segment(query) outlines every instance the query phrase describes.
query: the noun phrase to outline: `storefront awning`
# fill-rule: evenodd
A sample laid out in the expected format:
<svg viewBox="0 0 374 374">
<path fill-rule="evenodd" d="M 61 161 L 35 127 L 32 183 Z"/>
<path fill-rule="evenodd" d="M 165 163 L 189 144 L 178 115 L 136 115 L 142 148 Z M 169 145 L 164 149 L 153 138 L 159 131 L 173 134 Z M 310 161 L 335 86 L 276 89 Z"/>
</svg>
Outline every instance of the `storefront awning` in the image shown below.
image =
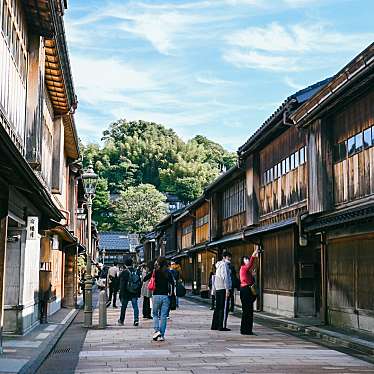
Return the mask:
<svg viewBox="0 0 374 374">
<path fill-rule="evenodd" d="M 359 205 L 359 206 L 342 209 L 329 214 L 314 216 L 310 216 L 306 218 L 303 222 L 303 230 L 306 232 L 316 232 L 322 230 L 333 228 L 340 225 L 355 223 L 374 219 L 374 205 L 373 201 L 368 203 Z"/>
<path fill-rule="evenodd" d="M 279 230 L 285 227 L 290 226 L 296 223 L 296 218 L 289 218 L 289 219 L 278 222 L 271 224 L 257 227 L 250 229 L 244 231 L 244 237 L 247 238 L 257 236 L 265 233 Z"/>
<path fill-rule="evenodd" d="M 218 240 L 213 241 L 208 244 L 207 243 L 207 247 L 213 247 L 225 244 L 232 242 L 243 240 L 243 232 L 239 232 L 234 234 L 228 235 Z"/>
</svg>

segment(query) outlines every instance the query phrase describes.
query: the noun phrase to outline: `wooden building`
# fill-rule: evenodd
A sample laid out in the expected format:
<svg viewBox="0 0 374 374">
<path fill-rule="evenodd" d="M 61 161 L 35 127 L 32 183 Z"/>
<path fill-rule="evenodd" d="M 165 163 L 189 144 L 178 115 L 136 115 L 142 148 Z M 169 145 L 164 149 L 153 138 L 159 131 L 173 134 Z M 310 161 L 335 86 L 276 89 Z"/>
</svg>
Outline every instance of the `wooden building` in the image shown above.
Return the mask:
<svg viewBox="0 0 374 374">
<path fill-rule="evenodd" d="M 323 275 L 317 280 L 320 284 L 321 303 L 320 308 L 322 320 L 329 324 L 374 332 L 374 294 L 370 286 L 374 283 L 374 129 L 374 44 L 372 44 L 335 75 L 334 79 L 299 108 L 291 117 L 300 132 L 307 136 L 309 167 L 309 186 L 308 215 L 302 218 L 302 229 L 309 244 L 315 242 L 320 254 L 320 265 Z"/>
<path fill-rule="evenodd" d="M 318 317 L 325 323 L 374 333 L 374 295 L 369 285 L 374 284 L 374 92 L 374 44 L 372 44 L 333 77 L 317 83 L 290 96 L 238 150 L 239 164 L 219 177 L 205 189 L 203 196 L 185 208 L 175 220 L 177 224 L 177 257 L 181 262 L 185 278 L 195 292 L 202 293 L 206 291 L 208 267 L 219 259 L 223 250 L 227 248 L 233 255 L 233 264 L 238 270 L 240 256 L 250 255 L 256 246 L 262 250 L 258 261 L 256 278 L 260 293 L 256 309 L 290 317 Z"/>
<path fill-rule="evenodd" d="M 73 305 L 76 286 L 75 265 L 80 243 L 78 237 L 83 224 L 76 219 L 76 209 L 79 205 L 78 197 L 83 195 L 77 182 L 82 170 L 75 161 L 79 156 L 78 140 L 73 115 L 77 102 L 73 86 L 64 31 L 63 18 L 66 3 L 58 0 L 47 1 L 12 1 L 0 0 L 0 170 L 0 329 L 9 333 L 24 334 L 39 323 L 41 315 L 51 314 L 60 308 L 62 303 Z"/>
<path fill-rule="evenodd" d="M 239 150 L 240 165 L 246 169 L 247 199 L 247 215 L 246 228 L 243 235 L 245 239 L 260 246 L 264 253 L 260 255 L 258 281 L 260 289 L 259 309 L 270 312 L 291 317 L 306 315 L 314 316 L 319 308 L 318 290 L 314 281 L 315 274 L 318 273 L 318 253 L 310 242 L 308 247 L 300 247 L 298 223 L 307 210 L 308 182 L 308 160 L 305 134 L 299 131 L 288 122 L 288 115 L 326 85 L 328 79 L 298 92 L 288 98 L 277 110 L 252 136 Z"/>
</svg>

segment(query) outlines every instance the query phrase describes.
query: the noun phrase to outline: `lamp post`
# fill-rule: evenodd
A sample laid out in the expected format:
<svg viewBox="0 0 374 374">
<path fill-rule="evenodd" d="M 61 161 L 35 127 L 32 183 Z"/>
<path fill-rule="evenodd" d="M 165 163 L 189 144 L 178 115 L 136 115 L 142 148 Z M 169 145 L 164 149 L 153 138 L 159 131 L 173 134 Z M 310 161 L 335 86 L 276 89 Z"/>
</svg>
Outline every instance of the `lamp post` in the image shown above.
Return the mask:
<svg viewBox="0 0 374 374">
<path fill-rule="evenodd" d="M 92 208 L 92 201 L 95 195 L 97 181 L 98 179 L 98 175 L 94 173 L 92 164 L 90 164 L 87 170 L 83 173 L 82 178 L 83 183 L 85 192 L 87 211 L 87 223 L 88 227 L 87 231 L 88 235 L 87 258 L 86 268 L 85 291 L 84 319 L 84 327 L 92 327 L 92 280 L 91 259 L 92 253 L 91 230 Z"/>
<path fill-rule="evenodd" d="M 102 252 L 102 262 L 103 266 L 105 263 L 105 252 L 106 254 L 105 247 Z"/>
</svg>

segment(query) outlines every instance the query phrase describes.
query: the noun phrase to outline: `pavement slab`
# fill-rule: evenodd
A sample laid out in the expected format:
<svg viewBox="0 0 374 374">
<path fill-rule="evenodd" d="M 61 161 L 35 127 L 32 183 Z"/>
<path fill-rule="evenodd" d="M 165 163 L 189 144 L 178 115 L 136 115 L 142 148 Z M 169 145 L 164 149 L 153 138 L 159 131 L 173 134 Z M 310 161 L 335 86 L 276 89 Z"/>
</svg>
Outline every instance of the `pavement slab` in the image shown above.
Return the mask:
<svg viewBox="0 0 374 374">
<path fill-rule="evenodd" d="M 90 329 L 82 340 L 80 349 L 74 353 L 75 368 L 64 372 L 64 363 L 61 361 L 61 373 L 104 373 L 150 374 L 155 373 L 203 374 L 268 373 L 275 374 L 366 373 L 374 373 L 374 365 L 345 353 L 307 341 L 296 336 L 255 323 L 255 336 L 243 336 L 239 334 L 240 319 L 230 314 L 228 324 L 232 331 L 226 332 L 210 331 L 212 312 L 208 307 L 186 299 L 181 301 L 179 310 L 171 312 L 171 318 L 168 322 L 165 342 L 153 342 L 152 337 L 152 321 L 142 319 L 138 327 L 133 327 L 133 312 L 131 306 L 128 307 L 124 326 L 116 326 L 120 310 L 109 307 L 107 311 L 108 319 L 108 327 L 104 330 Z M 98 310 L 94 311 L 94 323 L 98 321 Z M 69 361 L 69 352 L 64 357 Z M 50 373 L 57 373 L 51 369 Z"/>
</svg>

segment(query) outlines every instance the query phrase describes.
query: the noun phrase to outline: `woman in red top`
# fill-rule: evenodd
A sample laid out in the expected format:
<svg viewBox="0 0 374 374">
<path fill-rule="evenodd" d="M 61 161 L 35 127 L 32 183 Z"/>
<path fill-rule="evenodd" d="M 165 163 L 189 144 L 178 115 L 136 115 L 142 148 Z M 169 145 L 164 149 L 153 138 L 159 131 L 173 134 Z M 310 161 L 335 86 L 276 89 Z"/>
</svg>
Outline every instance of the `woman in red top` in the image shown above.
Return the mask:
<svg viewBox="0 0 374 374">
<path fill-rule="evenodd" d="M 253 253 L 251 257 L 243 256 L 241 260 L 240 275 L 240 296 L 242 307 L 241 332 L 242 335 L 253 335 L 253 303 L 257 297 L 253 295 L 250 287 L 254 284 L 254 280 L 252 274 L 253 269 L 255 260 L 258 256 L 258 250 L 256 249 Z"/>
</svg>

